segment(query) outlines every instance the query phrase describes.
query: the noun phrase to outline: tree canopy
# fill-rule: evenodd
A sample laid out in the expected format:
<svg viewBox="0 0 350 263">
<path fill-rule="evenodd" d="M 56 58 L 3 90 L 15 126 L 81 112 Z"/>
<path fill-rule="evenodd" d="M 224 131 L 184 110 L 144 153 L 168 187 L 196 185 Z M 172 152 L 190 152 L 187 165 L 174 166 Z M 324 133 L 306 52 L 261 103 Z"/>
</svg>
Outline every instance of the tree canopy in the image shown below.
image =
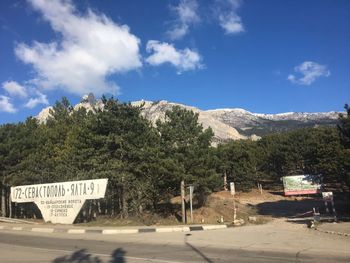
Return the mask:
<svg viewBox="0 0 350 263">
<path fill-rule="evenodd" d="M 120 102 L 112 98 L 103 98 L 104 108 L 91 111 L 84 109 L 74 110 L 67 99 L 63 97 L 62 101 L 56 103 L 51 112 L 51 116 L 46 123 L 39 124 L 35 118 L 28 118 L 25 122 L 16 124 L 5 124 L 0 126 L 0 182 L 3 188 L 2 193 L 6 192 L 4 187 L 27 184 L 43 183 L 100 178 L 109 178 L 106 202 L 99 209 L 106 214 L 126 217 L 130 214 L 142 214 L 145 210 L 155 212 L 159 210 L 162 204 L 169 202 L 170 198 L 179 195 L 181 179 L 195 186 L 196 197 L 199 205 L 204 205 L 206 194 L 222 189 L 224 175 L 230 181 L 235 181 L 238 190 L 249 190 L 258 183 L 265 182 L 281 183 L 280 178 L 287 175 L 300 174 L 321 174 L 326 182 L 346 183 L 350 186 L 350 116 L 350 108 L 346 105 L 347 115 L 340 115 L 338 128 L 308 128 L 282 133 L 268 135 L 257 141 L 246 140 L 234 141 L 214 147 L 210 146 L 214 134 L 210 128 L 204 129 L 198 121 L 198 114 L 179 107 L 173 107 L 171 111 L 166 112 L 164 121 L 159 121 L 154 125 L 142 116 L 142 106 L 134 107 L 130 104 Z"/>
</svg>

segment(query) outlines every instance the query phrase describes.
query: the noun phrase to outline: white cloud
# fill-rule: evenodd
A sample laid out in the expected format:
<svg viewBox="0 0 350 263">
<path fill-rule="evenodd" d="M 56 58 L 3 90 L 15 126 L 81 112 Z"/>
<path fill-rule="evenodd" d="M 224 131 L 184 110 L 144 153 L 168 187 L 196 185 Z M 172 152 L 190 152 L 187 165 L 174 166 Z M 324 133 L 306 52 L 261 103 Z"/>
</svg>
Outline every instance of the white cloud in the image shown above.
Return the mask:
<svg viewBox="0 0 350 263">
<path fill-rule="evenodd" d="M 241 0 L 217 0 L 216 3 L 216 13 L 219 20 L 220 25 L 224 30 L 226 34 L 235 34 L 240 33 L 245 31 L 244 26 L 241 20 L 241 17 L 237 15 L 237 11 L 240 6 L 241 6 L 242 2 Z"/>
<path fill-rule="evenodd" d="M 78 13 L 71 1 L 55 0 L 28 0 L 35 10 L 39 11 L 45 20 L 49 22 L 53 30 L 61 35 L 60 41 L 53 41 L 49 43 L 41 43 L 36 41 L 31 45 L 27 45 L 22 43 L 16 46 L 15 50 L 16 54 L 24 63 L 31 64 L 34 68 L 37 74 L 36 78 L 32 82 L 42 89 L 62 89 L 75 94 L 81 95 L 89 92 L 93 92 L 98 95 L 105 93 L 118 94 L 118 86 L 114 83 L 107 82 L 107 77 L 116 73 L 121 73 L 136 69 L 142 66 L 139 50 L 140 41 L 135 35 L 131 34 L 127 25 L 118 25 L 102 14 L 97 14 L 90 9 L 84 16 Z"/>
<path fill-rule="evenodd" d="M 46 95 L 43 94 L 39 92 L 35 92 L 37 93 L 37 97 L 33 98 L 30 98 L 29 100 L 25 105 L 26 108 L 30 108 L 30 109 L 34 108 L 38 105 L 41 104 L 48 105 L 49 103 Z"/>
<path fill-rule="evenodd" d="M 6 92 L 12 96 L 24 98 L 27 97 L 27 92 L 25 87 L 14 81 L 7 81 L 2 83 L 2 87 Z"/>
<path fill-rule="evenodd" d="M 230 13 L 226 15 L 221 15 L 219 16 L 220 24 L 227 34 L 234 34 L 239 33 L 244 31 L 244 28 L 240 17 L 233 13 Z"/>
<path fill-rule="evenodd" d="M 310 85 L 317 79 L 323 76 L 326 77 L 330 76 L 330 72 L 327 67 L 326 65 L 321 65 L 315 62 L 310 61 L 306 61 L 301 64 L 295 67 L 294 70 L 297 73 L 299 73 L 303 76 L 299 77 L 299 78 L 292 74 L 289 75 L 287 79 L 294 83 L 302 85 Z"/>
<path fill-rule="evenodd" d="M 201 20 L 200 19 L 197 13 L 198 13 L 198 5 L 197 0 L 181 0 L 178 6 L 172 8 L 176 14 L 177 18 L 176 19 L 173 23 L 171 29 L 167 31 L 167 34 L 171 40 L 175 40 L 183 38 L 188 32 L 190 27 L 191 26 L 199 22 Z"/>
<path fill-rule="evenodd" d="M 146 62 L 150 64 L 155 66 L 160 65 L 165 63 L 169 63 L 176 67 L 179 73 L 185 71 L 199 69 L 203 67 L 201 63 L 202 58 L 197 52 L 193 51 L 188 48 L 182 50 L 178 50 L 171 44 L 165 42 L 161 42 L 154 40 L 149 40 L 146 48 L 147 52 L 152 53 L 147 59 L 146 57 Z"/>
<path fill-rule="evenodd" d="M 0 95 L 0 113 L 1 111 L 4 112 L 13 113 L 17 111 L 17 110 L 14 106 L 10 101 L 10 98 L 6 96 Z"/>
</svg>

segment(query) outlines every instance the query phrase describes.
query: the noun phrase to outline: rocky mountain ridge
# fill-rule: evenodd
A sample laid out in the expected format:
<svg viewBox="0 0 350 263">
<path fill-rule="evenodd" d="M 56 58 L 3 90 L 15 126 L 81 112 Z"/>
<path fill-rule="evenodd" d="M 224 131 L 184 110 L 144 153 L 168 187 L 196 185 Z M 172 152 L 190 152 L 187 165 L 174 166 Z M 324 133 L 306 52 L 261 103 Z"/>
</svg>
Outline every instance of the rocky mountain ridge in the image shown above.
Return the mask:
<svg viewBox="0 0 350 263">
<path fill-rule="evenodd" d="M 179 106 L 192 111 L 198 114 L 199 121 L 204 128 L 211 127 L 215 135 L 214 140 L 215 144 L 229 140 L 249 139 L 257 140 L 262 136 L 270 133 L 287 131 L 299 128 L 336 125 L 338 120 L 339 113 L 335 112 L 308 113 L 302 112 L 292 112 L 276 114 L 265 114 L 253 113 L 240 108 L 208 110 L 201 110 L 195 107 L 184 105 L 163 100 L 154 102 L 142 100 L 130 103 L 134 106 L 142 106 L 142 115 L 154 124 L 159 120 L 164 120 L 165 112 L 175 106 Z M 81 102 L 74 106 L 75 111 L 83 106 L 89 111 L 93 111 L 97 108 L 103 108 L 103 104 L 101 100 L 96 100 L 92 94 L 83 97 Z M 46 107 L 38 114 L 37 119 L 41 122 L 45 122 L 49 116 L 51 107 Z"/>
<path fill-rule="evenodd" d="M 250 136 L 254 134 L 258 136 L 262 136 L 270 133 L 287 131 L 299 128 L 323 126 L 331 126 L 336 125 L 338 121 L 339 113 L 334 111 L 330 112 L 313 113 L 299 112 L 293 112 L 274 114 L 264 114 L 254 113 L 241 109 L 221 109 L 217 110 L 212 110 L 206 111 L 217 119 L 230 126 L 236 128 L 241 135 Z"/>
</svg>

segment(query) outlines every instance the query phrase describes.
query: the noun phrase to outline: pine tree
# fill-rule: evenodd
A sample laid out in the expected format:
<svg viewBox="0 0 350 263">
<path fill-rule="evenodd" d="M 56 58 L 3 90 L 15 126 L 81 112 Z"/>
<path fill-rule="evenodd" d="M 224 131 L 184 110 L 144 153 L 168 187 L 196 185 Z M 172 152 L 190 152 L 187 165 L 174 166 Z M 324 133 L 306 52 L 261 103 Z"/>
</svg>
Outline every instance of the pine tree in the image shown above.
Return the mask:
<svg viewBox="0 0 350 263">
<path fill-rule="evenodd" d="M 344 145 L 348 148 L 350 148 L 350 108 L 348 104 L 345 104 L 344 109 L 345 107 L 346 113 L 347 114 L 340 114 L 339 117 L 340 124 L 338 126 L 342 139 Z"/>
</svg>

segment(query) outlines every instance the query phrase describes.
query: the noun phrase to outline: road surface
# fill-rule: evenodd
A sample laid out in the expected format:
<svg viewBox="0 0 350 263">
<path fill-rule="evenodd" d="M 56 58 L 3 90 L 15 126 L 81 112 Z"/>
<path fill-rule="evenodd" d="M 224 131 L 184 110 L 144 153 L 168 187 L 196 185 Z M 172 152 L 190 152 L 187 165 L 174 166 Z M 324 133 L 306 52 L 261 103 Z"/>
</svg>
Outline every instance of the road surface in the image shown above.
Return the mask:
<svg viewBox="0 0 350 263">
<path fill-rule="evenodd" d="M 316 231 L 307 229 L 302 225 L 288 223 L 280 221 L 263 225 L 242 227 L 219 230 L 184 233 L 151 233 L 116 235 L 82 234 L 70 235 L 62 233 L 51 234 L 0 230 L 0 263 L 33 262 L 43 262 L 66 263 L 70 262 L 93 263 L 107 262 L 112 263 L 141 263 L 145 262 L 168 263 L 193 262 L 350 262 L 350 238 L 321 233 Z"/>
</svg>

